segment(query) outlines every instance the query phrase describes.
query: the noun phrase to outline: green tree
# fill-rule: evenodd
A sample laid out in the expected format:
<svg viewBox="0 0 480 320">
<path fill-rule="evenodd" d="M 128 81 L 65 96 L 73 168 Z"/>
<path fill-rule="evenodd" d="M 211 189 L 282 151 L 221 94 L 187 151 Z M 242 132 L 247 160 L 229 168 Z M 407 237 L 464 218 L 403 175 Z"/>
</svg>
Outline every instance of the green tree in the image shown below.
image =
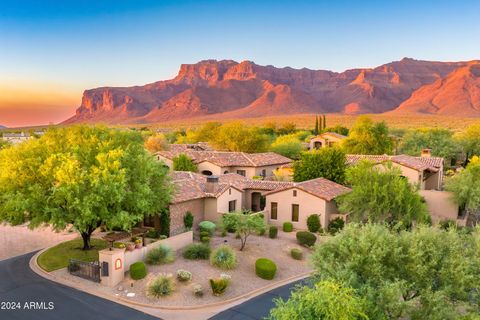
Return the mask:
<svg viewBox="0 0 480 320">
<path fill-rule="evenodd" d="M 351 288 L 366 301 L 366 311 L 370 319 L 428 319 L 437 320 L 466 318 L 480 313 L 479 295 L 480 279 L 477 274 L 480 267 L 480 230 L 475 230 L 473 234 L 463 235 L 453 230 L 449 231 L 424 226 L 408 231 L 391 230 L 385 226 L 368 224 L 364 226 L 349 224 L 341 233 L 323 242 L 321 246 L 316 246 L 312 258 L 315 269 L 315 279 L 319 281 L 326 280 L 341 283 Z"/>
<path fill-rule="evenodd" d="M 462 147 L 462 148 L 466 155 L 467 162 L 471 157 L 475 155 L 480 156 L 480 121 L 468 127 L 465 131 L 461 133 L 456 137 Z"/>
<path fill-rule="evenodd" d="M 252 153 L 257 152 L 262 152 L 267 150 L 270 140 L 266 134 L 261 133 L 259 128 L 247 126 L 240 122 L 233 122 L 231 123 L 225 124 L 220 127 L 213 138 L 209 141 L 216 149 L 221 150 L 243 152 L 248 152 Z"/>
<path fill-rule="evenodd" d="M 127 230 L 147 216 L 158 213 L 168 205 L 172 190 L 168 177 L 168 170 L 144 149 L 142 136 L 138 133 L 91 126 L 75 126 L 66 128 L 49 129 L 40 139 L 32 139 L 17 146 L 0 151 L 0 219 L 15 225 L 29 220 L 29 226 L 34 228 L 47 222 L 60 231 L 70 224 L 82 235 L 85 250 L 90 248 L 90 236 L 97 227 L 104 224 L 108 228 L 117 227 Z"/>
<path fill-rule="evenodd" d="M 319 134 L 320 130 L 319 129 L 319 121 L 318 114 L 315 118 L 315 126 L 313 132 L 313 133 L 315 136 Z"/>
<path fill-rule="evenodd" d="M 302 153 L 299 160 L 294 162 L 293 169 L 294 167 L 294 173 L 293 177 L 294 181 L 299 182 L 322 177 L 340 184 L 344 182 L 346 166 L 346 156 L 342 149 L 335 147 L 328 148 L 323 148 Z"/>
<path fill-rule="evenodd" d="M 325 280 L 317 283 L 311 288 L 307 286 L 297 287 L 292 293 L 290 298 L 286 301 L 280 298 L 274 299 L 275 306 L 270 312 L 268 319 L 273 320 L 311 320 L 315 319 L 322 320 L 347 320 L 368 319 L 365 308 L 365 302 L 355 294 L 354 290 L 339 284 L 333 281 Z"/>
<path fill-rule="evenodd" d="M 296 134 L 288 134 L 290 135 L 285 135 L 277 137 L 277 139 L 271 144 L 270 150 L 274 152 L 282 155 L 291 159 L 299 159 L 301 153 L 305 149 L 301 142 L 298 138 Z"/>
<path fill-rule="evenodd" d="M 346 153 L 353 154 L 391 154 L 392 152 L 393 144 L 389 134 L 388 128 L 385 122 L 374 123 L 368 116 L 359 116 L 351 129 L 347 138 L 342 141 L 342 145 Z"/>
<path fill-rule="evenodd" d="M 240 252 L 244 249 L 248 238 L 252 233 L 258 233 L 265 229 L 266 225 L 263 217 L 260 213 L 242 212 L 234 212 L 230 213 L 227 213 L 222 216 L 222 225 L 225 230 L 235 230 L 235 231 L 241 242 Z"/>
<path fill-rule="evenodd" d="M 455 159 L 458 149 L 457 145 L 453 138 L 453 132 L 447 129 L 431 128 L 423 128 L 421 129 L 414 129 L 406 132 L 401 140 L 399 147 L 399 151 L 402 153 L 414 156 L 420 156 L 422 149 L 431 148 L 433 156 L 442 157 L 448 160 L 447 164 L 453 159 Z"/>
<path fill-rule="evenodd" d="M 180 137 L 177 141 L 177 143 L 189 143 L 206 142 L 213 141 L 218 131 L 223 125 L 219 122 L 208 122 L 196 129 L 191 129 L 187 130 L 184 137 Z"/>
<path fill-rule="evenodd" d="M 429 218 L 426 206 L 415 187 L 410 184 L 406 179 L 402 177 L 399 169 L 391 165 L 391 163 L 386 163 L 382 169 L 375 167 L 374 163 L 367 161 L 363 161 L 358 164 L 347 169 L 346 174 L 346 182 L 352 186 L 352 192 L 342 195 L 336 199 L 341 212 L 349 213 L 353 220 L 365 222 L 387 222 L 393 225 L 399 222 L 408 227 L 413 221 L 423 222 L 427 222 Z"/>
<path fill-rule="evenodd" d="M 349 129 L 340 125 L 335 125 L 337 126 L 325 128 L 324 132 L 333 132 L 346 136 L 349 134 Z"/>
<path fill-rule="evenodd" d="M 184 171 L 197 172 L 198 169 L 197 166 L 189 156 L 183 153 L 182 153 L 172 159 L 173 166 L 173 170 L 178 171 Z"/>
<path fill-rule="evenodd" d="M 474 155 L 466 168 L 454 176 L 447 179 L 446 182 L 445 188 L 453 193 L 455 201 L 460 207 L 464 207 L 467 211 L 473 217 L 475 221 L 479 221 L 480 219 L 480 157 Z"/>
</svg>

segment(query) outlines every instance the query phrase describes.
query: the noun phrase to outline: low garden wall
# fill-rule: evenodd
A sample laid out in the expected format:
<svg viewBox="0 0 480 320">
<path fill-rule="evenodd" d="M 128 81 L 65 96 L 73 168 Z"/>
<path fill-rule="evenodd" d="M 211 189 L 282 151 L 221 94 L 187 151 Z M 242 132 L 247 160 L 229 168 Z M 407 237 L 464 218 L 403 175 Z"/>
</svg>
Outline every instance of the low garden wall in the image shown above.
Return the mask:
<svg viewBox="0 0 480 320">
<path fill-rule="evenodd" d="M 147 255 L 149 251 L 161 245 L 166 245 L 170 247 L 174 250 L 180 249 L 192 243 L 193 241 L 193 231 L 189 231 L 170 237 L 166 239 L 156 241 L 147 245 L 147 246 L 131 251 L 125 251 L 124 264 L 124 273 L 130 269 L 130 265 L 136 262 L 145 260 Z"/>
<path fill-rule="evenodd" d="M 192 243 L 193 243 L 193 231 L 189 231 L 161 240 L 156 241 L 147 245 L 147 246 L 129 251 L 125 249 L 110 248 L 99 251 L 99 259 L 101 267 L 101 274 L 100 276 L 102 284 L 111 287 L 116 285 L 124 279 L 125 272 L 129 271 L 131 265 L 136 262 L 140 261 L 144 261 L 149 251 L 161 245 L 166 245 L 175 250 L 178 250 Z"/>
</svg>

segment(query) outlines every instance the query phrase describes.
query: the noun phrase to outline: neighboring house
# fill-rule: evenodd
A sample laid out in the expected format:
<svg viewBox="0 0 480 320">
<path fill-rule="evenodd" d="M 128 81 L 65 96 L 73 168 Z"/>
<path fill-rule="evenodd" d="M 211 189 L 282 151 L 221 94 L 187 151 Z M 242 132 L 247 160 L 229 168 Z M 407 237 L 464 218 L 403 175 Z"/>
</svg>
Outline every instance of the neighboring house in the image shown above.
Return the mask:
<svg viewBox="0 0 480 320">
<path fill-rule="evenodd" d="M 198 227 L 198 223 L 203 220 L 208 220 L 218 222 L 220 221 L 222 214 L 245 209 L 257 212 L 262 211 L 266 205 L 262 193 L 280 188 L 284 188 L 293 183 L 255 180 L 244 177 L 237 174 L 227 174 L 220 176 L 206 176 L 195 173 L 174 171 L 172 174 L 172 181 L 175 187 L 175 193 L 169 207 L 170 211 L 170 234 L 177 234 L 184 230 L 183 218 L 187 212 L 191 212 L 194 216 L 194 228 Z M 154 227 L 158 229 L 160 225 L 160 221 L 158 216 L 153 216 L 145 219 L 144 224 L 146 226 Z"/>
<path fill-rule="evenodd" d="M 309 145 L 309 150 L 313 150 L 318 149 L 325 147 L 330 147 L 340 142 L 347 137 L 343 135 L 333 132 L 325 132 L 311 139 Z"/>
<path fill-rule="evenodd" d="M 3 140 L 7 141 L 13 144 L 17 144 L 28 140 L 31 136 L 27 133 L 22 132 L 20 133 L 4 133 L 2 139 L 3 137 Z"/>
<path fill-rule="evenodd" d="M 422 157 L 417 157 L 405 155 L 398 155 L 394 156 L 384 155 L 347 155 L 347 163 L 350 165 L 357 163 L 362 160 L 368 160 L 380 165 L 386 162 L 391 162 L 393 166 L 398 167 L 401 171 L 403 176 L 411 183 L 419 186 L 419 190 L 441 190 L 443 183 L 443 173 L 444 159 L 437 157 L 431 157 L 429 152 L 422 152 Z"/>
<path fill-rule="evenodd" d="M 189 145 L 174 145 L 170 146 L 170 150 L 156 152 L 157 159 L 164 161 L 167 166 L 172 167 L 173 158 L 183 153 L 190 157 L 198 167 L 198 172 L 206 176 L 213 175 L 221 175 L 231 173 L 236 173 L 248 178 L 253 178 L 254 176 L 269 177 L 273 176 L 273 171 L 279 168 L 283 165 L 291 163 L 291 159 L 272 152 L 260 153 L 226 152 L 219 151 L 197 150 L 187 147 Z"/>
<path fill-rule="evenodd" d="M 279 188 L 265 193 L 266 199 L 266 206 L 267 220 L 269 224 L 281 226 L 285 222 L 291 222 L 296 229 L 307 229 L 306 219 L 313 214 L 318 214 L 323 228 L 328 227 L 329 223 L 332 219 L 340 216 L 345 219 L 345 215 L 339 214 L 335 201 L 335 198 L 343 194 L 348 193 L 351 189 L 326 179 L 322 178 L 319 178 L 297 183 L 290 183 L 282 188 Z"/>
</svg>

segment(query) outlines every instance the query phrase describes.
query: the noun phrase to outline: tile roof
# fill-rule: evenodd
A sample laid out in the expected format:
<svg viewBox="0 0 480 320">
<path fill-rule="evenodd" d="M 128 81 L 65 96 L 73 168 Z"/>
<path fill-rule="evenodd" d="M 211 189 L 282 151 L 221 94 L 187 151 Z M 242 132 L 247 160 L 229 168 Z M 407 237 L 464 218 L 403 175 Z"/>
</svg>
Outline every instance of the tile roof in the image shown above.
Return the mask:
<svg viewBox="0 0 480 320">
<path fill-rule="evenodd" d="M 339 139 L 343 139 L 347 138 L 346 136 L 339 134 L 335 132 L 325 132 L 321 134 L 318 136 L 322 137 L 326 135 L 329 135 L 335 137 Z"/>
<path fill-rule="evenodd" d="M 215 193 L 208 193 L 206 190 L 206 176 L 196 173 L 188 172 L 174 171 L 172 174 L 172 180 L 175 186 L 175 193 L 172 200 L 172 203 L 177 203 L 197 199 L 212 197 L 218 197 L 231 187 L 241 191 L 249 189 L 269 191 L 285 187 L 292 184 L 291 182 L 281 182 L 256 180 L 250 179 L 237 174 L 232 173 L 219 176 L 219 181 Z"/>
<path fill-rule="evenodd" d="M 367 160 L 372 161 L 378 164 L 387 161 L 391 161 L 398 164 L 420 171 L 429 170 L 429 171 L 438 172 L 442 167 L 444 162 L 443 158 L 437 157 L 417 157 L 405 155 L 398 155 L 394 156 L 384 155 L 347 155 L 347 164 L 354 164 L 361 160 Z"/>
<path fill-rule="evenodd" d="M 329 201 L 341 195 L 351 191 L 351 189 L 324 178 L 318 178 L 316 179 L 309 180 L 302 182 L 296 183 L 292 183 L 289 185 L 266 193 L 267 195 L 286 190 L 296 188 L 304 191 L 322 199 Z"/>
<path fill-rule="evenodd" d="M 188 155 L 194 162 L 199 163 L 207 161 L 221 167 L 239 166 L 240 167 L 257 167 L 261 166 L 286 164 L 291 162 L 293 160 L 272 152 L 260 153 L 227 152 L 217 151 L 199 151 L 187 148 L 177 145 L 171 145 L 170 150 L 157 152 L 158 155 L 168 159 L 172 159 L 182 153 Z"/>
</svg>

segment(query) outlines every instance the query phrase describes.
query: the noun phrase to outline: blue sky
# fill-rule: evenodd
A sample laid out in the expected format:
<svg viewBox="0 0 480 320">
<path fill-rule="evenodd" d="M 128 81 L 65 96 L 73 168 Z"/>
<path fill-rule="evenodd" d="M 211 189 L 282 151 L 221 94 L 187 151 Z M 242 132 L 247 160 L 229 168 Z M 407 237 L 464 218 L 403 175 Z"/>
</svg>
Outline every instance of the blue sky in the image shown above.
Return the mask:
<svg viewBox="0 0 480 320">
<path fill-rule="evenodd" d="M 75 107 L 79 102 L 83 89 L 107 85 L 116 86 L 142 84 L 173 77 L 182 63 L 193 63 L 203 59 L 217 59 L 252 60 L 259 64 L 342 71 L 349 68 L 377 66 L 406 56 L 418 59 L 446 61 L 480 59 L 480 1 L 393 1 L 150 1 L 140 0 L 44 1 L 0 1 L 0 90 L 12 90 L 16 86 L 29 86 L 46 93 L 56 90 L 70 109 Z M 6 104 L 0 102 L 0 123 L 2 106 Z"/>
</svg>

